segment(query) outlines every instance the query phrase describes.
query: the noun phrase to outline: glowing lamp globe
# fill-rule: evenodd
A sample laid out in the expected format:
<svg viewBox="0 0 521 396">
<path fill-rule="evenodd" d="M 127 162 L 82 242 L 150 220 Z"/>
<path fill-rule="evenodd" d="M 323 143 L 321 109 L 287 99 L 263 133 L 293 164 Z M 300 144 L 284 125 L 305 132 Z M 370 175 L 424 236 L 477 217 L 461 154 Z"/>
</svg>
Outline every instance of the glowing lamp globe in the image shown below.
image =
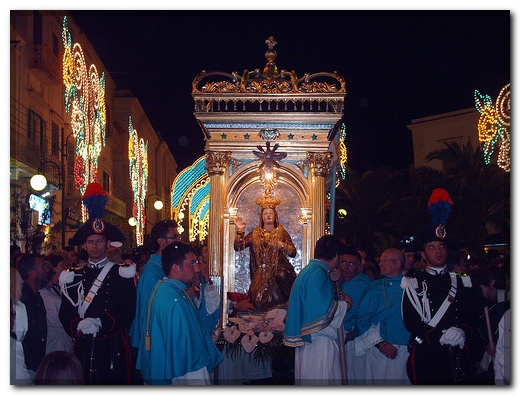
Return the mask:
<svg viewBox="0 0 521 396">
<path fill-rule="evenodd" d="M 161 210 L 163 207 L 164 206 L 162 201 L 160 200 L 156 200 L 153 205 L 156 210 Z"/>
<path fill-rule="evenodd" d="M 35 174 L 30 180 L 30 186 L 36 191 L 40 191 L 44 189 L 47 185 L 47 180 L 45 176 L 41 174 Z"/>
<path fill-rule="evenodd" d="M 341 207 L 338 211 L 338 214 L 339 218 L 343 219 L 344 218 L 347 216 L 347 210 L 342 208 Z"/>
<path fill-rule="evenodd" d="M 136 226 L 137 222 L 136 224 L 136 219 L 134 217 L 130 217 L 128 220 L 128 224 L 133 227 Z"/>
</svg>

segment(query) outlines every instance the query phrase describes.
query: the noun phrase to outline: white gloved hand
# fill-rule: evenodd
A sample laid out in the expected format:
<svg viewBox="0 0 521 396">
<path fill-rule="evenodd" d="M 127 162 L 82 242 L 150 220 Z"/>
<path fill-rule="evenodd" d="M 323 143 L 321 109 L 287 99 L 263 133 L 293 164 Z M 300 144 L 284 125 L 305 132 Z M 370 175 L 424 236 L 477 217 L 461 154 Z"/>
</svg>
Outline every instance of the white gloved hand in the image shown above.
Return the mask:
<svg viewBox="0 0 521 396">
<path fill-rule="evenodd" d="M 77 328 L 78 332 L 82 332 L 84 334 L 92 334 L 94 338 L 102 325 L 101 320 L 100 318 L 85 318 L 79 322 Z"/>
<path fill-rule="evenodd" d="M 462 329 L 453 326 L 448 329 L 442 331 L 443 334 L 439 340 L 440 344 L 454 346 L 458 345 L 462 350 L 465 343 L 465 333 Z"/>
</svg>

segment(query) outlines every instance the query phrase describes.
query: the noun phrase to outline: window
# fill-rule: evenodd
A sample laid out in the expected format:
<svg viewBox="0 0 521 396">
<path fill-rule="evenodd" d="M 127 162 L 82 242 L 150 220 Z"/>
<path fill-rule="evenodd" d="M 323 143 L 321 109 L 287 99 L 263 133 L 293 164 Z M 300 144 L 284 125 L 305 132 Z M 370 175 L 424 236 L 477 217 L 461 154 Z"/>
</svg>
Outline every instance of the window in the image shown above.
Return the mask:
<svg viewBox="0 0 521 396">
<path fill-rule="evenodd" d="M 33 143 L 40 142 L 40 146 L 45 140 L 45 121 L 37 114 L 30 109 L 28 116 L 29 120 L 28 121 L 28 140 L 32 141 Z"/>
<path fill-rule="evenodd" d="M 42 44 L 42 16 L 39 11 L 35 11 L 33 15 L 34 19 L 33 20 L 33 43 L 36 44 Z"/>
<path fill-rule="evenodd" d="M 52 126 L 51 147 L 51 151 L 52 155 L 57 156 L 59 153 L 59 148 L 60 150 L 59 143 L 59 127 L 56 123 L 52 122 Z"/>
<path fill-rule="evenodd" d="M 105 172 L 103 172 L 103 187 L 105 191 L 109 194 L 111 194 L 112 193 L 111 188 L 111 179 L 110 175 Z"/>
</svg>

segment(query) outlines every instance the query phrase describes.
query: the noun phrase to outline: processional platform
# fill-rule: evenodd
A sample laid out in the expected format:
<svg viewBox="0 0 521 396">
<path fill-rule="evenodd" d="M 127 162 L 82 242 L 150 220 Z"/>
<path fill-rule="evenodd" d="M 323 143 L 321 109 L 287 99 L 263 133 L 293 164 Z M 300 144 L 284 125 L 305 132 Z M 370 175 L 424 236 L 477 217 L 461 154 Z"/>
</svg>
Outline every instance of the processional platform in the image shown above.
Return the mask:
<svg viewBox="0 0 521 396">
<path fill-rule="evenodd" d="M 194 115 L 203 132 L 206 144 L 204 160 L 198 163 L 197 168 L 204 162 L 206 173 L 199 176 L 197 184 L 201 190 L 204 186 L 209 200 L 205 211 L 194 206 L 194 210 L 185 210 L 185 200 L 197 197 L 197 191 L 182 191 L 183 198 L 173 202 L 174 218 L 190 232 L 191 242 L 207 242 L 209 249 L 210 274 L 219 288 L 223 301 L 223 312 L 219 327 L 223 330 L 230 325 L 228 292 L 246 293 L 250 284 L 249 253 L 245 251 L 236 252 L 233 246 L 236 233 L 236 221 L 239 216 L 246 221 L 246 234 L 259 224 L 260 209 L 255 200 L 268 193 L 281 201 L 277 209 L 281 223 L 291 236 L 297 250 L 296 256 L 290 260 L 297 273 L 313 258 L 315 241 L 327 232 L 326 211 L 327 192 L 334 180 L 334 165 L 340 161 L 338 135 L 343 115 L 346 86 L 344 78 L 336 72 L 307 73 L 299 77 L 295 71 L 279 70 L 275 62 L 277 54 L 274 48 L 277 43 L 272 36 L 265 41 L 268 47 L 265 53 L 267 62 L 263 69 L 245 70 L 240 74 L 236 72 L 202 71 L 192 81 L 192 96 L 194 100 Z"/>
</svg>

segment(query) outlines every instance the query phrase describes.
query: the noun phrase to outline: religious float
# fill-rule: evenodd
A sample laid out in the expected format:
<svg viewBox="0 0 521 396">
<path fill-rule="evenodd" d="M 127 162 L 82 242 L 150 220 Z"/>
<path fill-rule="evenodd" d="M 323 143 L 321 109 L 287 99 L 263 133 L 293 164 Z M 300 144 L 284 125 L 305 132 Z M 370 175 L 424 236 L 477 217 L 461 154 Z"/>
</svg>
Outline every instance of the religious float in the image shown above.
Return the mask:
<svg viewBox="0 0 521 396">
<path fill-rule="evenodd" d="M 290 236 L 296 252 L 288 259 L 297 275 L 313 256 L 315 241 L 327 232 L 326 205 L 328 191 L 336 182 L 337 166 L 345 166 L 346 156 L 345 147 L 339 138 L 346 91 L 345 79 L 335 72 L 307 73 L 300 77 L 293 71 L 279 70 L 275 62 L 276 55 L 274 36 L 265 40 L 268 48 L 265 54 L 267 61 L 264 69 L 246 70 L 242 73 L 208 72 L 203 70 L 193 81 L 194 115 L 205 136 L 205 155 L 177 176 L 172 193 L 173 215 L 193 243 L 207 242 L 209 250 L 210 273 L 221 294 L 224 309 L 218 328 L 214 334 L 215 340 L 221 347 L 253 355 L 260 359 L 266 359 L 272 349 L 281 345 L 285 307 L 281 304 L 266 310 L 232 316 L 232 301 L 246 298 L 251 282 L 250 249 L 233 249 L 238 234 L 249 234 L 258 226 L 264 206 L 258 200 L 277 200 L 278 220 Z M 239 222 L 247 224 L 244 230 L 237 229 Z"/>
</svg>

